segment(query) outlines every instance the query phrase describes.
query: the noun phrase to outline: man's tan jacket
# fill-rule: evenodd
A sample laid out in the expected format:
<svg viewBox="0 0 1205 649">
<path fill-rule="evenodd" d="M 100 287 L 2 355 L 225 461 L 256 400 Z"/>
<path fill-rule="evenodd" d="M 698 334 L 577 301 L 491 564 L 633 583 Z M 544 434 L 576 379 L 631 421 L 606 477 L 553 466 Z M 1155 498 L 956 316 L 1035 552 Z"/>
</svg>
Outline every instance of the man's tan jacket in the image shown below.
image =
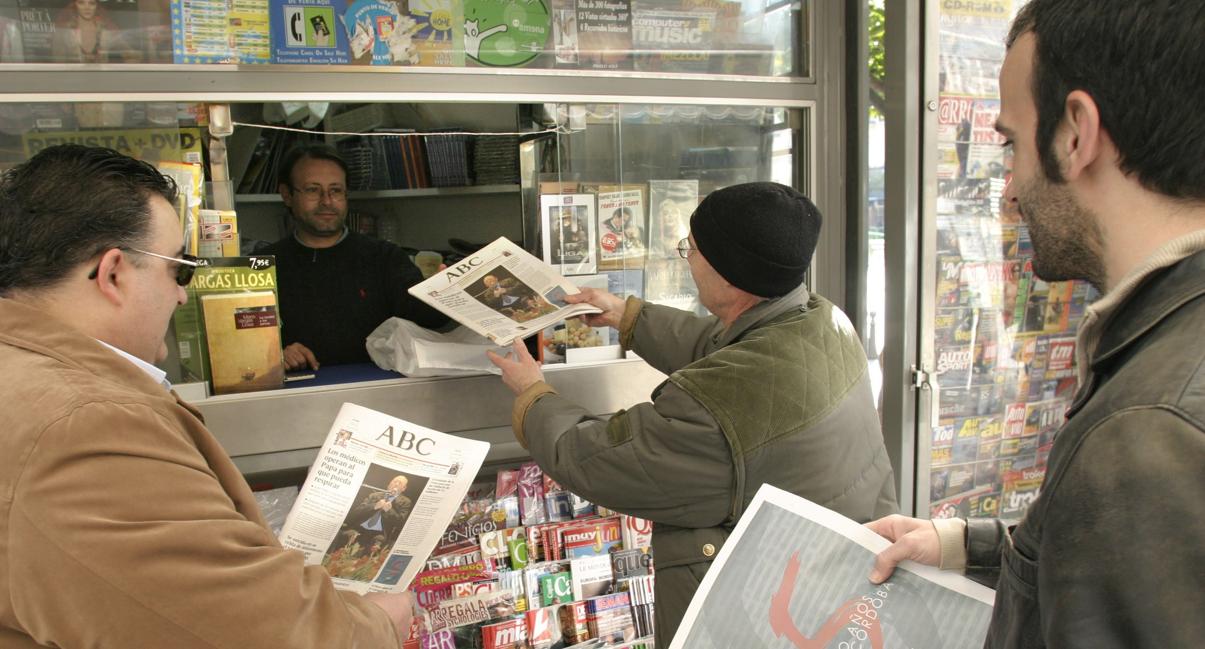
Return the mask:
<svg viewBox="0 0 1205 649">
<path fill-rule="evenodd" d="M 29 306 L 0 297 L 0 639 L 0 648 L 15 649 L 44 646 L 131 649 L 274 649 L 395 648 L 401 644 L 385 612 L 356 595 L 336 592 L 322 567 L 305 567 L 300 553 L 283 550 L 267 527 L 245 480 L 193 410 L 132 364 L 91 338 Z"/>
</svg>

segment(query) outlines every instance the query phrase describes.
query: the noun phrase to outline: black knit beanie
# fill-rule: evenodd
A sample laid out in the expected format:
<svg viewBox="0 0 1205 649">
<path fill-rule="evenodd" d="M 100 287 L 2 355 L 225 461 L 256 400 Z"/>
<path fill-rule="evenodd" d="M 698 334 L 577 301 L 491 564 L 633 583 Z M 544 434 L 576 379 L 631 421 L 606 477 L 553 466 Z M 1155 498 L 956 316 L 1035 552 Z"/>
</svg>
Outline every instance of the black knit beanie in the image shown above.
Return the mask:
<svg viewBox="0 0 1205 649">
<path fill-rule="evenodd" d="M 818 240 L 822 216 L 810 200 L 790 187 L 772 182 L 755 182 L 732 186 L 712 192 L 698 206 L 691 218 L 690 227 L 697 249 L 717 272 L 732 285 L 759 297 L 776 297 L 784 295 L 801 284 Z"/>
</svg>

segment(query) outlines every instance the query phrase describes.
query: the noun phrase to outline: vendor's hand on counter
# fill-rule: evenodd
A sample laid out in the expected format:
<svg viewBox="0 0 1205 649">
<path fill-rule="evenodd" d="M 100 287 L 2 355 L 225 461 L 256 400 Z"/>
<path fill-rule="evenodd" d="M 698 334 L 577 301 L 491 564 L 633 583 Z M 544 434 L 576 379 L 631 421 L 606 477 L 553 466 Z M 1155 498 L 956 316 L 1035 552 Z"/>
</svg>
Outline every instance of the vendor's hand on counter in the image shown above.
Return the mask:
<svg viewBox="0 0 1205 649">
<path fill-rule="evenodd" d="M 310 369 L 317 370 L 319 367 L 319 363 L 312 351 L 300 343 L 292 343 L 283 349 L 285 367 L 287 371 L 302 369 L 308 366 Z"/>
<path fill-rule="evenodd" d="M 364 599 L 371 602 L 384 610 L 392 622 L 400 637 L 404 639 L 409 635 L 414 606 L 412 596 L 408 591 L 394 594 L 378 593 L 371 593 L 363 595 Z"/>
<path fill-rule="evenodd" d="M 901 561 L 912 560 L 925 565 L 938 566 L 941 560 L 941 547 L 939 538 L 932 521 L 906 517 L 899 515 L 892 515 L 864 524 L 869 529 L 894 543 L 876 556 L 874 567 L 869 577 L 872 583 L 882 583 L 893 573 L 895 568 Z"/>
<path fill-rule="evenodd" d="M 513 351 L 503 356 L 491 351 L 486 352 L 491 362 L 502 370 L 502 380 L 517 396 L 533 384 L 544 380 L 540 366 L 531 355 L 521 339 L 516 339 L 513 344 Z"/>
<path fill-rule="evenodd" d="M 624 313 L 626 305 L 625 299 L 605 291 L 587 287 L 583 287 L 578 294 L 567 294 L 564 298 L 566 302 L 571 304 L 588 303 L 603 310 L 601 314 L 591 314 L 581 316 L 584 322 L 591 327 L 607 326 L 618 329 Z"/>
</svg>

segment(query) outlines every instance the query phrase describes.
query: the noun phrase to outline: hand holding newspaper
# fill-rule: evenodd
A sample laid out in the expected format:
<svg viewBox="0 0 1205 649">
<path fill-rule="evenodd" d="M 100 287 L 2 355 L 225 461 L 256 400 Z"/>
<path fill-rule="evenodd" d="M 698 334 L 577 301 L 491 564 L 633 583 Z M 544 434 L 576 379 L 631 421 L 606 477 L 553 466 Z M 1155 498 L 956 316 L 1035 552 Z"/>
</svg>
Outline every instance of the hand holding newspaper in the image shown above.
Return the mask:
<svg viewBox="0 0 1205 649">
<path fill-rule="evenodd" d="M 411 294 L 472 330 L 501 345 L 532 335 L 563 319 L 579 315 L 602 312 L 590 304 L 569 304 L 564 301 L 564 295 L 579 293 L 578 289 L 553 268 L 502 236 L 482 249 L 409 289 Z"/>
<path fill-rule="evenodd" d="M 359 593 L 405 591 L 440 539 L 485 459 L 490 444 L 448 435 L 350 403 L 344 403 L 280 533 L 281 545 L 303 552 L 307 564 L 321 564 L 328 570 L 336 587 Z"/>
<path fill-rule="evenodd" d="M 847 647 L 851 649 L 902 649 L 908 647 L 935 649 L 979 649 L 983 644 L 991 614 L 994 592 L 960 575 L 905 561 L 887 581 L 876 586 L 867 579 L 876 554 L 891 543 L 848 518 L 778 488 L 762 485 L 698 588 L 669 649 L 695 649 L 793 647 L 800 649 Z"/>
</svg>

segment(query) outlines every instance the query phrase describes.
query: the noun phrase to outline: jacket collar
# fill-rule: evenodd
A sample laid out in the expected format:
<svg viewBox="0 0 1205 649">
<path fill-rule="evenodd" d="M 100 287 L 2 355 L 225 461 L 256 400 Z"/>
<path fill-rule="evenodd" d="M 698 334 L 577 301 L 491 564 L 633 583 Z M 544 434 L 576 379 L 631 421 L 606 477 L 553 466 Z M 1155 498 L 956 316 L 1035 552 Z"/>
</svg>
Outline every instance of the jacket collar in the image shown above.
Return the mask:
<svg viewBox="0 0 1205 649">
<path fill-rule="evenodd" d="M 802 283 L 800 286 L 783 296 L 762 301 L 745 311 L 728 327 L 723 329 L 714 335 L 713 340 L 717 348 L 730 344 L 741 337 L 748 331 L 793 309 L 802 309 L 806 307 L 810 296 L 806 286 Z"/>
<path fill-rule="evenodd" d="M 1132 292 L 1130 297 L 1114 311 L 1113 316 L 1105 326 L 1091 363 L 1092 372 L 1099 372 L 1113 359 L 1186 303 L 1205 294 L 1205 250 L 1194 254 L 1171 266 L 1151 274 Z"/>
<path fill-rule="evenodd" d="M 145 372 L 107 347 L 99 341 L 85 334 L 69 324 L 55 318 L 47 312 L 25 303 L 6 298 L 0 298 L 0 342 L 51 358 L 69 367 L 86 371 L 107 380 L 123 384 L 152 395 L 168 397 L 169 393 Z"/>
</svg>

